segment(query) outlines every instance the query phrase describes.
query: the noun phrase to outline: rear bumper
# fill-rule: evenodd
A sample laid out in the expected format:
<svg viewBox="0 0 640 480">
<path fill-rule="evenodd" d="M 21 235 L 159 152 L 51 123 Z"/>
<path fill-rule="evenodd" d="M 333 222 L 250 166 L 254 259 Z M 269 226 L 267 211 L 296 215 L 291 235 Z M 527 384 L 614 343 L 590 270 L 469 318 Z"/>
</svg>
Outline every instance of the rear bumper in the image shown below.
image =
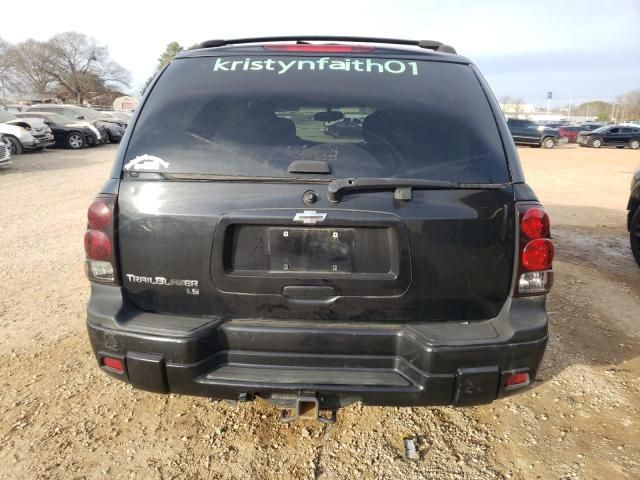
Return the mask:
<svg viewBox="0 0 640 480">
<path fill-rule="evenodd" d="M 547 320 L 544 298 L 523 298 L 508 300 L 497 318 L 480 322 L 415 323 L 409 324 L 350 323 L 206 318 L 154 314 L 139 310 L 124 297 L 120 288 L 94 284 L 88 308 L 87 324 L 92 347 L 101 366 L 104 355 L 124 359 L 125 373 L 119 374 L 102 365 L 104 371 L 141 389 L 158 392 L 169 392 L 227 399 L 270 398 L 279 394 L 295 394 L 303 390 L 315 392 L 323 408 L 338 408 L 358 400 L 369 405 L 415 406 L 426 405 L 471 405 L 487 403 L 508 393 L 503 387 L 502 377 L 506 372 L 525 371 L 534 379 L 547 343 Z"/>
</svg>

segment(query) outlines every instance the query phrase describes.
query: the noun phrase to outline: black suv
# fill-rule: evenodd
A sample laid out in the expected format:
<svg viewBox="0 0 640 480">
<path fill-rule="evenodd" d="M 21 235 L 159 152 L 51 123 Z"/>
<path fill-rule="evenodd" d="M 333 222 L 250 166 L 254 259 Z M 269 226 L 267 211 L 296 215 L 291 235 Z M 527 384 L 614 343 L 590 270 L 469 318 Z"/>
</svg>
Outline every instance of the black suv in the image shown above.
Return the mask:
<svg viewBox="0 0 640 480">
<path fill-rule="evenodd" d="M 276 403 L 286 421 L 305 415 L 331 422 L 318 414 L 357 401 L 372 405 L 470 405 L 489 402 L 533 383 L 547 342 L 546 296 L 553 279 L 549 219 L 525 180 L 516 150 L 496 100 L 473 63 L 437 42 L 341 37 L 274 37 L 206 42 L 200 48 L 180 53 L 158 76 L 148 90 L 122 142 L 110 177 L 89 209 L 85 239 L 86 271 L 92 287 L 87 314 L 89 337 L 102 370 L 141 389 L 248 401 L 258 396 Z M 348 116 L 363 118 L 361 137 L 335 139 L 324 126 Z"/>
<path fill-rule="evenodd" d="M 640 128 L 636 127 L 619 125 L 604 126 L 591 131 L 580 131 L 577 138 L 577 142 L 580 146 L 598 148 L 605 146 L 614 146 L 620 148 L 628 147 L 635 150 L 640 148 Z"/>
<path fill-rule="evenodd" d="M 507 122 L 509 130 L 516 145 L 533 146 L 550 149 L 557 145 L 560 136 L 558 131 L 543 125 L 539 125 L 532 121 L 512 118 L 508 118 Z"/>
</svg>

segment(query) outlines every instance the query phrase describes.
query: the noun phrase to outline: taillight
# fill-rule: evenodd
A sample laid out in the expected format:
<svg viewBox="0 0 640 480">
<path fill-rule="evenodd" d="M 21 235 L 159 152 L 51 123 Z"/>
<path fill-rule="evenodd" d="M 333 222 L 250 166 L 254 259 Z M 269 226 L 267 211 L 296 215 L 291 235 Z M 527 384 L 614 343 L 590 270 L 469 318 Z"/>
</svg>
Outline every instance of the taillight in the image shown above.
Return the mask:
<svg viewBox="0 0 640 480">
<path fill-rule="evenodd" d="M 97 260 L 105 260 L 109 258 L 111 254 L 112 247 L 110 239 L 104 232 L 96 230 L 90 229 L 86 231 L 84 239 L 85 252 L 88 259 Z"/>
<path fill-rule="evenodd" d="M 331 53 L 366 53 L 371 52 L 375 49 L 372 47 L 335 44 L 334 45 L 320 44 L 271 44 L 269 45 L 263 45 L 263 49 L 273 51 L 304 52 Z"/>
<path fill-rule="evenodd" d="M 520 224 L 522 233 L 529 239 L 548 238 L 550 235 L 550 226 L 549 217 L 543 209 L 539 207 L 530 207 L 521 216 Z"/>
<path fill-rule="evenodd" d="M 114 219 L 116 200 L 116 195 L 102 194 L 97 197 L 88 209 L 87 218 L 87 229 L 85 233 L 84 242 L 86 257 L 85 270 L 89 280 L 100 283 L 117 284 L 118 280 L 116 271 L 114 233 L 115 235 Z"/>
<path fill-rule="evenodd" d="M 522 267 L 528 271 L 538 271 L 551 269 L 554 252 L 554 248 L 551 240 L 538 238 L 530 241 L 526 244 L 522 252 L 521 257 Z"/>
<path fill-rule="evenodd" d="M 554 255 L 554 247 L 550 237 L 550 226 L 549 217 L 539 204 L 518 204 L 519 219 L 518 217 L 519 226 L 518 275 L 515 291 L 515 296 L 523 296 L 538 295 L 548 293 L 551 288 L 553 281 L 552 263 Z"/>
<path fill-rule="evenodd" d="M 106 227 L 112 220 L 112 212 L 107 204 L 102 200 L 96 199 L 91 205 L 88 210 L 88 224 L 90 228 L 96 229 L 100 229 Z"/>
</svg>

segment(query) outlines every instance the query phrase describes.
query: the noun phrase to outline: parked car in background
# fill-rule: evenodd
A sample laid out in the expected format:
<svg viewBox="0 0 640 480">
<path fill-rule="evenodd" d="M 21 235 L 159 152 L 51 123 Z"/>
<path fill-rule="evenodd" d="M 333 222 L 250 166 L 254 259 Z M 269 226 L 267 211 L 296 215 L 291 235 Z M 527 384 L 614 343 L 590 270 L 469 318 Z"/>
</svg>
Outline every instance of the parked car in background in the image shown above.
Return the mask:
<svg viewBox="0 0 640 480">
<path fill-rule="evenodd" d="M 620 148 L 628 147 L 634 150 L 640 148 L 640 127 L 628 127 L 617 125 L 611 126 L 604 126 L 590 132 L 581 131 L 577 138 L 577 143 L 586 147 L 599 148 L 603 146 L 614 146 Z"/>
<path fill-rule="evenodd" d="M 45 104 L 31 106 L 25 111 L 39 111 L 55 113 L 62 115 L 72 120 L 86 120 L 92 122 L 100 131 L 102 139 L 106 142 L 119 142 L 124 134 L 126 124 L 119 120 L 102 115 L 102 113 L 88 108 L 71 105 L 64 105 Z"/>
<path fill-rule="evenodd" d="M 362 130 L 362 120 L 355 118 L 350 118 L 348 117 L 335 122 L 325 127 L 324 132 L 333 137 L 362 138 L 363 131 Z"/>
<path fill-rule="evenodd" d="M 524 145 L 535 146 L 549 149 L 554 147 L 558 142 L 560 136 L 557 130 L 541 125 L 529 120 L 511 118 L 506 122 L 516 145 Z"/>
<path fill-rule="evenodd" d="M 640 265 L 640 166 L 638 166 L 635 171 L 631 183 L 631 192 L 628 204 L 628 230 L 630 233 L 630 241 L 632 252 L 637 263 Z"/>
<path fill-rule="evenodd" d="M 85 122 L 79 121 L 74 121 L 61 115 L 45 112 L 27 112 L 16 114 L 21 118 L 29 119 L 40 118 L 51 128 L 55 139 L 55 146 L 65 148 L 78 149 L 95 145 L 97 141 L 97 130 Z"/>
<path fill-rule="evenodd" d="M 545 122 L 547 121 L 539 122 L 538 123 L 538 124 L 549 128 L 557 128 L 567 123 L 566 120 L 564 121 L 553 121 Z"/>
<path fill-rule="evenodd" d="M 125 122 L 125 127 L 127 123 L 128 124 L 132 117 L 132 114 L 127 112 L 121 111 L 102 111 L 104 112 L 100 112 L 108 117 L 114 117 L 114 118 L 122 121 Z"/>
<path fill-rule="evenodd" d="M 41 119 L 25 119 L 18 117 L 15 113 L 7 112 L 0 112 L 0 120 L 1 120 L 8 124 L 20 126 L 24 128 L 33 135 L 35 139 L 39 141 L 39 147 L 33 150 L 40 150 L 53 145 L 55 141 L 50 127 Z"/>
<path fill-rule="evenodd" d="M 0 110 L 4 110 L 13 113 L 22 111 L 25 107 L 24 105 L 20 105 L 11 104 L 7 105 L 3 105 L 0 109 Z"/>
<path fill-rule="evenodd" d="M 562 143 L 576 143 L 578 134 L 581 130 L 581 127 L 577 126 L 568 125 L 564 125 L 557 128 L 557 129 L 561 139 L 567 139 Z"/>
<path fill-rule="evenodd" d="M 591 123 L 586 122 L 588 123 L 584 123 L 577 125 L 580 127 L 580 131 L 592 131 L 599 128 L 603 127 L 605 125 L 602 123 L 595 123 L 591 122 Z"/>
<path fill-rule="evenodd" d="M 18 155 L 26 151 L 39 151 L 55 143 L 51 130 L 41 121 L 36 121 L 33 126 L 27 121 L 20 119 L 13 114 L 4 110 L 0 110 L 0 134 L 3 134 L 9 142 L 12 155 Z"/>
<path fill-rule="evenodd" d="M 106 130 L 102 127 L 97 126 L 92 122 L 85 120 L 73 119 L 51 112 L 22 112 L 15 115 L 21 118 L 34 117 L 42 118 L 46 120 L 50 118 L 54 120 L 57 125 L 62 119 L 80 127 L 88 128 L 94 135 L 86 137 L 88 142 L 87 146 L 93 146 L 99 144 L 105 143 L 106 134 Z"/>
<path fill-rule="evenodd" d="M 10 164 L 12 156 L 11 153 L 10 146 L 9 142 L 4 135 L 0 134 L 0 167 L 4 167 Z"/>
</svg>

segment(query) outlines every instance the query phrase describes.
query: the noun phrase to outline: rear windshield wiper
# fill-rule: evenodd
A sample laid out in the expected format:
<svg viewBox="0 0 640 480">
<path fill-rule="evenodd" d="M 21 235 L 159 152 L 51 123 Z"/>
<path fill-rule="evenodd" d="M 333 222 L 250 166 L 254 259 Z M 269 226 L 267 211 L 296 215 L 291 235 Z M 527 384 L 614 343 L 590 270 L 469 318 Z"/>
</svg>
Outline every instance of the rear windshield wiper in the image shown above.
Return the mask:
<svg viewBox="0 0 640 480">
<path fill-rule="evenodd" d="M 346 178 L 344 179 L 336 179 L 330 182 L 328 186 L 328 199 L 332 202 L 339 202 L 344 193 L 350 191 L 379 190 L 394 189 L 394 198 L 400 200 L 410 200 L 412 197 L 412 189 L 462 189 L 485 190 L 501 189 L 508 185 L 507 183 L 496 184 L 492 183 L 462 183 L 446 181 L 421 179 L 385 178 Z"/>
</svg>

